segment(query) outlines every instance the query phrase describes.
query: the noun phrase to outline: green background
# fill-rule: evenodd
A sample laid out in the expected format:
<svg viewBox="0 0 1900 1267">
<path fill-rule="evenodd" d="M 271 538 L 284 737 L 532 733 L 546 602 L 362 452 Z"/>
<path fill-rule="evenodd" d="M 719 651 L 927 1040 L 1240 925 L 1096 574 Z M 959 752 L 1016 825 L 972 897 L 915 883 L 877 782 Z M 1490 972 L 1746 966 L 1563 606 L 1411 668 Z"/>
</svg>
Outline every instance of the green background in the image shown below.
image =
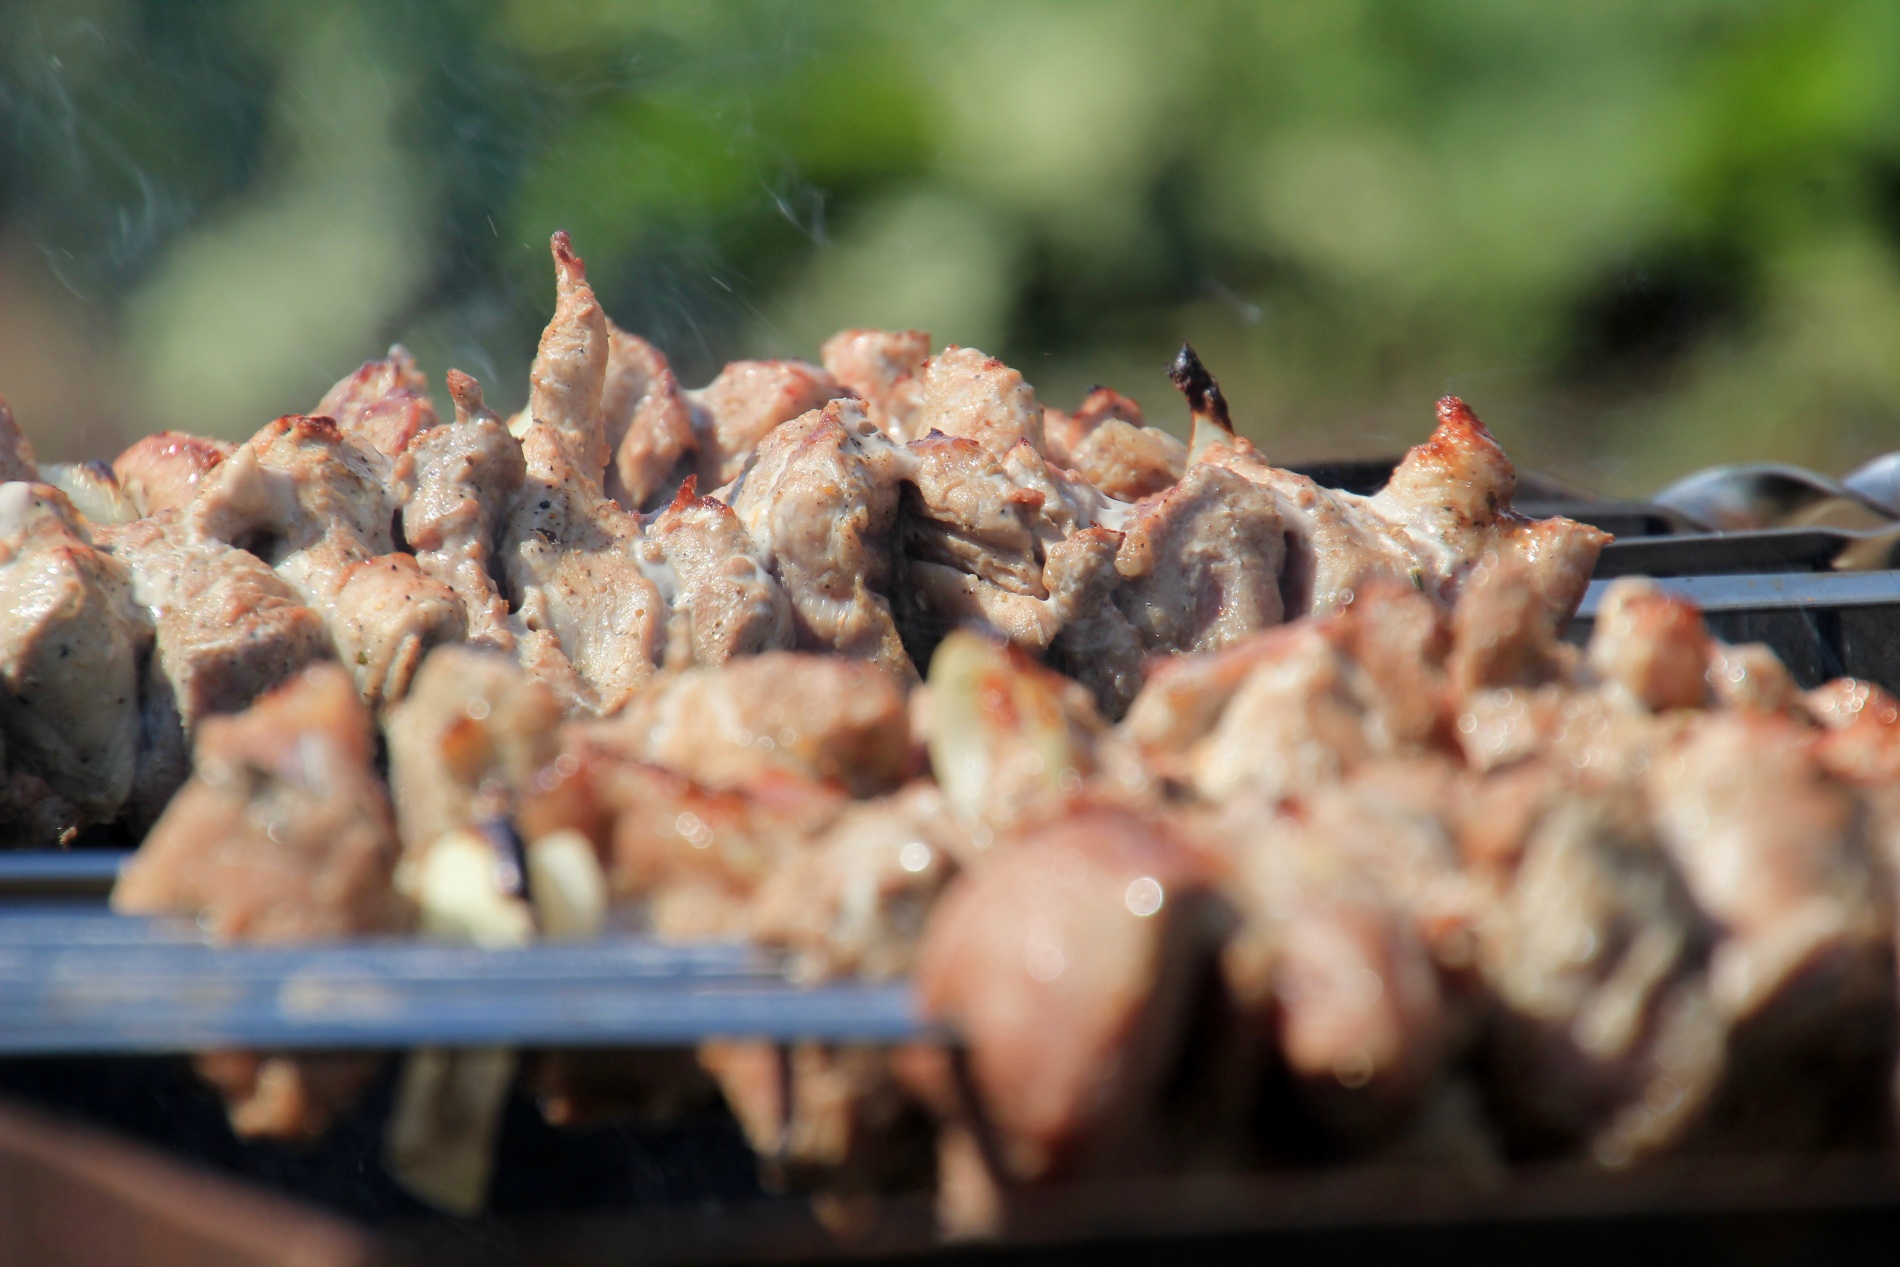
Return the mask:
<svg viewBox="0 0 1900 1267">
<path fill-rule="evenodd" d="M 806 355 L 840 324 L 917 325 L 1008 358 L 1059 408 L 1099 381 L 1138 397 L 1164 426 L 1185 420 L 1162 375 L 1174 346 L 1190 338 L 1223 381 L 1241 426 L 1278 459 L 1387 452 L 1420 438 L 1437 394 L 1464 394 L 1522 462 L 1613 492 L 1642 492 L 1712 461 L 1783 457 L 1835 473 L 1900 443 L 1900 8 L 1887 2 L 1287 3 L 634 4 L 630 3 L 134 3 L 129 0 L 0 0 L 0 385 L 46 457 L 97 457 L 161 425 L 240 438 L 276 414 L 310 408 L 326 384 L 395 338 L 410 344 L 437 382 L 451 364 L 477 374 L 501 406 L 520 403 L 535 334 L 552 300 L 547 235 L 567 227 L 615 318 L 663 346 L 693 385 L 734 355 Z"/>
</svg>

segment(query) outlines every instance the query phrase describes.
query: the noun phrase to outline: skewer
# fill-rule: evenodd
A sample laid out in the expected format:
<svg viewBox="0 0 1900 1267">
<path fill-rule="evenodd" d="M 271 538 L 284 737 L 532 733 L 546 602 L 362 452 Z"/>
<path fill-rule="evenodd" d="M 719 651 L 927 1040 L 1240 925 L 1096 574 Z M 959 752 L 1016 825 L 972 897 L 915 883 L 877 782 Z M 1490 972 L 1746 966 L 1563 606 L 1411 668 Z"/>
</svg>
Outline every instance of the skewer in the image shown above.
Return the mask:
<svg viewBox="0 0 1900 1267">
<path fill-rule="evenodd" d="M 717 1038 L 890 1042 L 927 1035 L 906 984 L 849 982 L 801 988 L 786 981 L 766 955 L 734 943 L 671 945 L 640 936 L 496 951 L 398 940 L 289 947 L 213 947 L 186 939 L 179 927 L 106 915 L 41 912 L 2 920 L 17 931 L 38 918 L 46 935 L 0 943 L 0 1054 L 164 1054 L 231 1047 L 282 1050 L 511 1046 L 675 1046 Z"/>
<path fill-rule="evenodd" d="M 70 851 L 54 850 L 29 850 L 0 853 L 0 898 L 71 896 L 76 897 L 103 897 L 109 893 L 129 852 L 124 850 L 87 849 Z"/>
<path fill-rule="evenodd" d="M 1750 613 L 1900 606 L 1900 571 L 1722 575 L 1658 578 L 1654 583 L 1693 602 L 1707 614 Z M 1592 580 L 1575 617 L 1577 621 L 1593 620 L 1611 580 Z"/>
</svg>

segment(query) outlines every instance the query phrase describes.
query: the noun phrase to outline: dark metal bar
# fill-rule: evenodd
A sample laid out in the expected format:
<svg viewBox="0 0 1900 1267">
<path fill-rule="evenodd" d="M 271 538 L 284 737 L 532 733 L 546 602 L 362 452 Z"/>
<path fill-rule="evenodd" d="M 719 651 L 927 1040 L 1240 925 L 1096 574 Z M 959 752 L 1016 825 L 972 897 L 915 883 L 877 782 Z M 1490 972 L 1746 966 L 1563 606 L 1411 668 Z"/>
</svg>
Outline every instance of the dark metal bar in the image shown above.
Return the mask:
<svg viewBox="0 0 1900 1267">
<path fill-rule="evenodd" d="M 1900 571 L 1721 575 L 1657 578 L 1655 583 L 1698 604 L 1708 614 L 1854 609 L 1900 606 Z M 1612 579 L 1592 580 L 1576 616 L 1577 621 L 1593 621 Z"/>
<path fill-rule="evenodd" d="M 0 1054 L 151 1054 L 231 1047 L 279 1050 L 437 1046 L 609 1046 L 688 1045 L 716 1037 L 798 1040 L 898 1042 L 927 1034 L 905 983 L 844 983 L 802 988 L 786 981 L 769 955 L 737 943 L 668 944 L 644 937 L 615 936 L 593 943 L 543 943 L 506 951 L 397 939 L 303 946 L 211 946 L 189 939 L 190 926 L 42 908 L 0 918 Z"/>
<path fill-rule="evenodd" d="M 105 896 L 116 881 L 119 870 L 131 853 L 123 850 L 33 850 L 0 852 L 0 898 L 63 896 Z"/>
</svg>

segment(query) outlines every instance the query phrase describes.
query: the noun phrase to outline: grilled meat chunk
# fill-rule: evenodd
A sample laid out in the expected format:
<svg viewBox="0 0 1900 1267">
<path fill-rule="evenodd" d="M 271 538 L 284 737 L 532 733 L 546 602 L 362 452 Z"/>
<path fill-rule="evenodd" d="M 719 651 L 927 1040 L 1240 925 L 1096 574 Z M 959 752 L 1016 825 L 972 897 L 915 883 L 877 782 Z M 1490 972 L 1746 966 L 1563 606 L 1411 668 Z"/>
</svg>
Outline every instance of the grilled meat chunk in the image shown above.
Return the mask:
<svg viewBox="0 0 1900 1267">
<path fill-rule="evenodd" d="M 207 475 L 236 448 L 231 443 L 163 430 L 136 441 L 113 460 L 112 467 L 121 487 L 141 516 L 186 507 L 195 499 Z"/>
<path fill-rule="evenodd" d="M 556 755 L 560 703 L 544 684 L 528 679 L 510 657 L 489 650 L 445 646 L 432 653 L 417 674 L 410 695 L 390 710 L 386 722 L 390 785 L 406 849 L 423 848 L 449 831 L 512 819 L 520 796 Z"/>
<path fill-rule="evenodd" d="M 423 655 L 433 645 L 460 641 L 467 630 L 463 607 L 450 587 L 420 571 L 413 557 L 393 550 L 392 529 L 396 511 L 391 465 L 383 455 L 326 418 L 288 417 L 273 421 L 216 468 L 187 512 L 192 532 L 250 551 L 272 565 L 324 619 L 340 659 L 352 670 L 366 701 L 376 706 L 400 698 Z"/>
<path fill-rule="evenodd" d="M 1016 444 L 1026 441 L 1039 452 L 1043 449 L 1042 407 L 1020 373 L 978 350 L 951 345 L 922 367 L 922 391 L 913 427 L 919 439 L 933 430 L 975 441 L 997 459 L 1003 459 Z"/>
<path fill-rule="evenodd" d="M 924 431 L 917 426 L 923 388 L 923 371 L 930 354 L 930 336 L 919 329 L 894 332 L 853 328 L 834 335 L 821 348 L 821 362 L 836 381 L 863 401 L 868 419 L 888 437 L 899 444 L 922 438 Z"/>
<path fill-rule="evenodd" d="M 252 941 L 294 941 L 402 930 L 410 914 L 392 886 L 398 847 L 388 799 L 374 770 L 374 727 L 348 674 L 335 665 L 316 663 L 238 715 L 209 718 L 198 730 L 193 774 L 123 872 L 111 898 L 115 911 L 192 916 L 213 938 Z M 200 1071 L 225 1094 L 233 1127 L 240 1135 L 312 1139 L 365 1087 L 379 1065 L 375 1057 L 215 1053 L 200 1059 Z"/>
<path fill-rule="evenodd" d="M 33 449 L 4 399 L 0 397 L 0 483 L 20 481 L 35 482 L 39 477 Z"/>
<path fill-rule="evenodd" d="M 193 538 L 178 511 L 170 510 L 101 532 L 99 542 L 129 573 L 132 599 L 151 626 L 154 644 L 143 674 L 140 752 L 129 811 L 137 824 L 152 823 L 189 773 L 189 749 L 201 721 L 214 714 L 238 712 L 310 662 L 331 657 L 331 642 L 321 620 L 288 583 L 255 556 L 212 539 Z"/>
<path fill-rule="evenodd" d="M 811 847 L 796 851 L 762 881 L 747 917 L 748 932 L 757 942 L 787 951 L 794 979 L 814 981 L 847 976 L 887 979 L 911 972 L 927 916 L 945 885 L 958 872 L 958 859 L 969 857 L 974 847 L 945 810 L 942 793 L 929 783 L 916 783 L 886 797 L 852 804 L 818 834 Z"/>
<path fill-rule="evenodd" d="M 1134 816 L 1111 810 L 1081 808 L 1009 842 L 953 882 L 931 917 L 918 952 L 915 980 L 921 1006 L 930 1017 L 954 1026 L 967 1043 L 969 1087 L 1004 1181 L 1023 1183 L 1071 1175 L 1153 1172 L 1155 1142 L 1165 1134 L 1165 1097 L 1180 1060 L 1192 1010 L 1211 967 L 1223 925 L 1196 859 Z"/>
<path fill-rule="evenodd" d="M 197 731 L 192 777 L 124 870 L 112 900 L 116 910 L 191 915 L 213 937 L 229 940 L 292 941 L 400 929 L 407 915 L 390 884 L 397 844 L 388 799 L 374 769 L 374 727 L 343 669 L 331 664 L 312 664 L 238 714 L 207 718 Z"/>
<path fill-rule="evenodd" d="M 733 660 L 716 668 L 695 667 L 673 676 L 642 695 L 612 727 L 623 749 L 717 787 L 736 787 L 775 771 L 807 780 L 833 783 L 865 796 L 899 786 L 913 765 L 902 683 L 873 665 L 784 651 Z"/>
<path fill-rule="evenodd" d="M 693 405 L 696 423 L 697 469 L 702 486 L 719 487 L 736 478 L 761 440 L 780 424 L 799 417 L 846 393 L 825 370 L 798 360 L 779 361 L 738 361 L 729 363 L 707 387 L 687 394 Z"/>
<path fill-rule="evenodd" d="M 1161 492 L 1179 481 L 1187 471 L 1188 446 L 1166 431 L 1145 427 L 1142 412 L 1135 402 L 1109 389 L 1099 387 L 1092 390 L 1073 414 L 1045 410 L 1045 445 L 1050 459 L 1077 473 L 1105 495 L 1132 502 Z"/>
<path fill-rule="evenodd" d="M 1366 833 L 1365 810 L 1350 797 L 1321 795 L 1284 813 L 1255 796 L 1236 797 L 1225 806 L 1215 829 L 1229 856 L 1232 876 L 1228 889 L 1244 921 L 1224 952 L 1223 975 L 1237 1004 L 1293 1080 L 1304 1107 L 1344 1144 L 1361 1144 L 1389 1134 L 1420 1110 L 1452 1054 L 1452 1027 L 1431 954 L 1409 913 L 1339 845 L 1343 837 Z"/>
<path fill-rule="evenodd" d="M 609 322 L 609 358 L 602 402 L 603 432 L 615 455 L 605 490 L 629 510 L 645 509 L 661 501 L 696 446 L 693 409 L 665 355 L 644 340 L 620 330 Z"/>
<path fill-rule="evenodd" d="M 116 560 L 92 546 L 65 497 L 47 485 L 18 482 L 0 484 L 0 724 L 11 770 L 38 778 L 92 822 L 111 821 L 132 790 L 139 735 L 138 667 L 148 638 L 134 610 L 125 570 Z"/>
<path fill-rule="evenodd" d="M 384 359 L 370 361 L 332 387 L 312 413 L 334 419 L 341 428 L 360 437 L 384 455 L 393 458 L 405 450 L 416 435 L 437 425 L 438 420 L 429 392 L 427 380 L 406 348 L 393 345 Z"/>
<path fill-rule="evenodd" d="M 791 605 L 732 508 L 713 498 L 697 496 L 697 476 L 689 476 L 672 503 L 648 525 L 643 551 L 658 558 L 673 579 L 672 622 L 693 663 L 717 666 L 734 657 L 790 648 L 794 641 Z"/>
<path fill-rule="evenodd" d="M 802 650 L 832 651 L 876 663 L 896 675 L 914 675 L 884 594 L 892 575 L 890 536 L 896 517 L 901 453 L 871 424 L 859 402 L 841 399 L 775 428 L 758 447 L 753 460 L 731 490 L 722 494 L 747 529 L 791 603 L 796 646 Z"/>
<path fill-rule="evenodd" d="M 457 414 L 452 425 L 430 428 L 413 439 L 398 462 L 394 477 L 405 491 L 401 513 L 402 532 L 422 572 L 451 588 L 462 605 L 469 641 L 511 652 L 516 644 L 508 607 L 497 586 L 494 546 L 503 517 L 526 479 L 520 443 L 508 432 L 505 424 L 484 405 L 480 386 L 470 376 L 451 369 L 447 379 Z"/>
<path fill-rule="evenodd" d="M 1652 766 L 1648 789 L 1659 833 L 1697 904 L 1723 933 L 1710 962 L 1709 987 L 1715 1009 L 1732 1027 L 1723 1106 L 1738 1119 L 1727 1126 L 1751 1142 L 1805 1148 L 1861 1134 L 1885 1099 L 1893 1057 L 1895 996 L 1892 894 L 1882 875 L 1864 808 L 1849 788 L 1828 777 L 1815 751 L 1813 733 L 1780 716 L 1742 711 L 1699 715 Z"/>
<path fill-rule="evenodd" d="M 526 475 L 502 531 L 501 571 L 518 626 L 517 639 L 524 665 L 556 690 L 570 709 L 604 715 L 615 713 L 652 674 L 663 648 L 666 604 L 640 562 L 641 529 L 637 518 L 607 499 L 600 483 L 607 459 L 601 408 L 609 342 L 606 319 L 564 234 L 554 240 L 558 301 L 535 361 L 529 423 L 521 443 Z"/>
<path fill-rule="evenodd" d="M 1691 1134 L 1723 1076 L 1722 1025 L 1709 999 L 1705 969 L 1716 932 L 1696 905 L 1631 795 L 1586 792 L 1555 770 L 1540 779 L 1540 809 L 1478 925 L 1481 970 L 1499 1005 L 1486 1042 L 1485 1069 L 1496 1112 L 1515 1152 L 1544 1156 L 1581 1149 L 1603 1162 L 1622 1164 L 1682 1143 Z"/>
</svg>

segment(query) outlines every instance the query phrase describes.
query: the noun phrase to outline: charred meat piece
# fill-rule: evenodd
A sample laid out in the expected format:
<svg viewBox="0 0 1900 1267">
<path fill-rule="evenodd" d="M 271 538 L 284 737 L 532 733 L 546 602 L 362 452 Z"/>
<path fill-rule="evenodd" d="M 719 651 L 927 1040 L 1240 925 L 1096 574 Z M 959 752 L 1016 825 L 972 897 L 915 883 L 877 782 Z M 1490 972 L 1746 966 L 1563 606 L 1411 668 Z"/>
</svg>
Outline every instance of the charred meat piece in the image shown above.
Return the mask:
<svg viewBox="0 0 1900 1267">
<path fill-rule="evenodd" d="M 438 420 L 429 392 L 427 379 L 408 350 L 399 344 L 392 346 L 384 359 L 370 361 L 329 389 L 313 413 L 334 419 L 344 430 L 357 435 L 391 459 L 405 450 L 416 435 L 437 425 Z"/>
<path fill-rule="evenodd" d="M 0 484 L 0 729 L 5 732 L 8 764 L 13 771 L 37 777 L 92 822 L 111 821 L 132 791 L 139 736 L 138 674 L 148 635 L 136 613 L 125 571 L 119 562 L 91 545 L 64 495 L 47 485 L 16 482 Z"/>
<path fill-rule="evenodd" d="M 141 515 L 151 515 L 167 509 L 181 509 L 194 501 L 207 475 L 236 447 L 228 442 L 165 431 L 142 437 L 117 456 L 111 465 L 122 488 Z"/>
</svg>

